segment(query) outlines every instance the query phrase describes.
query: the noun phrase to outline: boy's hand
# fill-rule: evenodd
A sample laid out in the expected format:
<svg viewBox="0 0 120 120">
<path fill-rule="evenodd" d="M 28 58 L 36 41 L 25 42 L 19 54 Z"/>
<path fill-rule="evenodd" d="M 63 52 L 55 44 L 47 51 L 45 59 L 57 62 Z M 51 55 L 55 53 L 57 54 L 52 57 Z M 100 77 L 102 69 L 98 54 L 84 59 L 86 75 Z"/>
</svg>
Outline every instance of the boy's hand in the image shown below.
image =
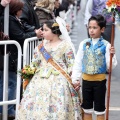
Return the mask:
<svg viewBox="0 0 120 120">
<path fill-rule="evenodd" d="M 80 85 L 80 81 L 75 81 L 77 82 L 73 83 L 74 88 L 77 92 L 80 88 L 82 86 Z"/>
<path fill-rule="evenodd" d="M 115 54 L 115 48 L 112 46 L 110 49 L 110 53 L 113 54 Z"/>
</svg>

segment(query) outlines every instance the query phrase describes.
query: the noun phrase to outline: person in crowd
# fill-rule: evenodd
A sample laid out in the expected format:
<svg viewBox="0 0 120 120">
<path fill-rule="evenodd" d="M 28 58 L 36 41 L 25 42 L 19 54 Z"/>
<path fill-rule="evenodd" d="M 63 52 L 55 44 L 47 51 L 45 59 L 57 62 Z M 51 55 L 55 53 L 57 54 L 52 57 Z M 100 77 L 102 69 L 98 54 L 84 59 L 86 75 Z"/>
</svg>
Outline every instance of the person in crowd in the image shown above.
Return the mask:
<svg viewBox="0 0 120 120">
<path fill-rule="evenodd" d="M 23 0 L 24 2 L 24 7 L 22 9 L 22 13 L 20 17 L 21 21 L 25 24 L 26 23 L 32 26 L 35 26 L 36 29 L 39 29 L 40 27 L 38 17 L 36 14 L 35 9 L 34 11 L 34 7 L 32 3 L 34 0 Z"/>
<path fill-rule="evenodd" d="M 35 36 L 40 37 L 41 37 L 41 31 L 40 29 L 36 29 L 30 25 L 24 26 L 21 22 L 19 18 L 21 16 L 22 10 L 24 4 L 18 0 L 12 0 L 9 5 L 10 9 L 9 22 L 9 39 L 12 40 L 16 40 L 21 46 L 21 48 L 23 48 L 23 44 L 25 39 L 31 37 Z M 8 99 L 11 100 L 15 99 L 16 88 L 16 84 L 17 80 L 16 82 L 17 76 L 16 78 L 17 66 L 17 49 L 15 45 L 10 45 L 9 48 L 9 77 L 8 75 L 9 79 L 9 86 Z M 0 101 L 2 101 L 3 85 L 3 66 L 2 68 L 0 74 L 0 92 L 1 96 L 0 97 Z M 9 105 L 8 108 L 8 114 L 10 118 L 11 116 L 13 120 L 14 119 L 15 113 L 14 105 Z M 3 32 L 4 24 L 4 16 L 0 16 L 1 18 L 1 23 L 2 23 L 0 27 L 1 27 L 1 28 Z M 2 57 L 0 57 L 2 60 L 0 60 L 0 62 L 4 61 L 3 58 L 3 54 Z M 2 112 L 2 107 L 0 107 L 0 112 Z M 3 63 L 1 64 L 3 65 Z"/>
<path fill-rule="evenodd" d="M 51 120 L 55 119 L 62 120 L 81 120 L 80 111 L 80 107 L 79 103 L 78 94 L 74 87 L 68 82 L 68 78 L 69 77 L 70 77 L 71 72 L 73 63 L 74 63 L 74 54 L 72 44 L 69 40 L 65 39 L 60 39 L 60 35 L 65 34 L 60 29 L 59 23 L 57 19 L 56 20 L 50 20 L 46 21 L 43 25 L 43 35 L 44 39 L 42 43 L 38 45 L 35 49 L 33 61 L 32 62 L 37 68 L 36 72 L 31 80 L 27 86 L 22 99 L 20 105 L 18 109 L 17 116 L 16 120 L 37 119 L 45 120 L 46 119 Z M 48 62 L 46 57 L 45 57 L 47 53 L 47 56 L 51 56 L 51 58 L 53 62 Z M 54 64 L 56 64 L 60 69 L 55 68 Z M 62 28 L 66 29 L 66 27 L 62 25 Z M 63 76 L 62 71 L 66 72 Z M 40 51 L 45 48 L 44 52 Z M 67 75 L 68 77 L 64 77 Z"/>
<path fill-rule="evenodd" d="M 80 6 L 81 0 L 77 0 L 77 14 L 80 9 Z"/>
<path fill-rule="evenodd" d="M 42 27 L 44 22 L 51 19 L 55 18 L 53 10 L 54 10 L 55 3 L 54 5 L 55 1 L 56 0 L 38 0 L 35 7 L 35 10 L 39 20 L 40 27 Z"/>
<path fill-rule="evenodd" d="M 81 0 L 80 5 L 81 15 L 82 13 L 83 17 L 85 17 L 85 13 L 86 5 L 88 1 L 89 0 Z"/>
<path fill-rule="evenodd" d="M 60 0 L 55 0 L 55 3 L 53 4 L 55 4 L 53 12 L 54 12 L 55 17 L 59 16 L 59 10 L 60 4 Z"/>
<path fill-rule="evenodd" d="M 97 120 L 105 120 L 104 113 L 105 115 L 105 103 L 106 83 L 106 70 L 110 69 L 109 68 L 110 60 L 110 54 L 113 54 L 112 61 L 112 68 L 114 68 L 117 64 L 116 56 L 115 55 L 115 51 L 114 47 L 112 47 L 108 41 L 104 40 L 104 39 L 101 35 L 104 31 L 106 26 L 106 22 L 105 18 L 101 15 L 97 15 L 95 16 L 91 16 L 88 23 L 88 29 L 90 37 L 90 38 L 84 40 L 80 43 L 78 51 L 75 59 L 75 63 L 73 67 L 72 78 L 73 82 L 74 81 L 80 80 L 80 77 L 82 77 L 82 92 L 83 100 L 82 105 L 81 105 L 84 111 L 84 120 L 92 120 L 92 114 L 94 109 L 94 112 L 97 116 Z M 80 86 L 80 83 L 77 84 Z"/>
<path fill-rule="evenodd" d="M 55 16 L 60 16 L 60 12 L 63 11 L 66 13 L 68 11 L 70 4 L 74 4 L 74 0 L 61 0 L 60 3 L 59 7 L 55 9 L 54 13 L 55 11 Z"/>
<path fill-rule="evenodd" d="M 15 40 L 20 43 L 20 44 L 23 49 L 23 44 L 25 39 L 28 38 L 36 36 L 39 37 L 37 38 L 41 37 L 41 30 L 39 29 L 35 29 L 35 27 L 30 25 L 26 23 L 27 24 L 22 24 L 20 17 L 22 13 L 22 8 L 23 10 L 24 3 L 18 0 L 12 0 L 10 3 L 10 9 L 9 24 L 9 36 L 11 40 Z"/>
<path fill-rule="evenodd" d="M 4 6 L 1 5 L 1 0 L 0 1 L 0 15 L 1 17 L 4 11 Z"/>
<path fill-rule="evenodd" d="M 105 15 L 103 11 L 106 6 L 106 4 L 107 0 L 88 0 L 86 7 L 85 14 L 84 24 L 87 26 L 88 25 L 88 21 L 89 19 L 92 15 L 96 15 L 99 14 L 104 15 L 104 16 L 106 19 L 107 23 L 106 24 L 106 28 L 104 32 L 105 33 L 102 33 L 103 38 L 108 41 L 111 42 L 111 38 L 112 26 L 112 17 L 111 16 L 113 15 Z M 89 34 L 88 35 L 90 38 Z"/>
</svg>

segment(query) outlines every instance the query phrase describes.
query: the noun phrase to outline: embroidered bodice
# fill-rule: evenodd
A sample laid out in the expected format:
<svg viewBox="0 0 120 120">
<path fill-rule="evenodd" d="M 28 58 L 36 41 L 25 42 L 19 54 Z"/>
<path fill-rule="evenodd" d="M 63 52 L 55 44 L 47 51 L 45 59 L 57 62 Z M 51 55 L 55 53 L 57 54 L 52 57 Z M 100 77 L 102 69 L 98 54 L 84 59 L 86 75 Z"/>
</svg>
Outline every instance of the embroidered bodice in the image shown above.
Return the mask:
<svg viewBox="0 0 120 120">
<path fill-rule="evenodd" d="M 62 41 L 61 44 L 60 42 L 58 46 L 55 46 L 55 48 L 51 48 L 51 47 L 46 44 L 48 43 L 44 43 L 44 46 L 48 53 L 50 53 L 50 54 L 55 61 L 69 74 L 72 70 L 72 68 L 74 60 L 74 56 L 73 51 L 70 45 L 67 41 L 63 40 L 65 41 Z M 48 76 L 52 73 L 55 75 L 59 74 L 59 71 L 55 70 L 55 68 L 53 68 L 51 64 L 46 62 L 46 61 L 43 57 L 41 53 L 39 52 L 38 47 L 36 47 L 34 53 L 34 57 L 32 61 L 32 64 L 36 66 L 37 66 L 37 72 L 39 72 L 40 70 L 41 76 L 50 77 Z M 43 74 L 45 75 L 42 75 Z"/>
</svg>

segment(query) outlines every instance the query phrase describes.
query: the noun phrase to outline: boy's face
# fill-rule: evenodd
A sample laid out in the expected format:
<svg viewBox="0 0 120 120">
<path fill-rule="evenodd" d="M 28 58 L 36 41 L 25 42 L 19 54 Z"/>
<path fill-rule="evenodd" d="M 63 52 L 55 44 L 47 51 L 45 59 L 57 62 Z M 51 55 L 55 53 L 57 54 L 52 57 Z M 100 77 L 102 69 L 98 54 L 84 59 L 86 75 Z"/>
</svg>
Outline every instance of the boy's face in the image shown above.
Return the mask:
<svg viewBox="0 0 120 120">
<path fill-rule="evenodd" d="M 88 29 L 90 37 L 95 39 L 96 38 L 100 38 L 102 31 L 103 33 L 105 28 L 104 27 L 102 28 L 101 29 L 96 20 L 92 20 L 89 22 Z"/>
<path fill-rule="evenodd" d="M 52 39 L 54 34 L 52 32 L 50 28 L 45 24 L 43 26 L 43 37 L 47 40 L 51 40 Z"/>
</svg>

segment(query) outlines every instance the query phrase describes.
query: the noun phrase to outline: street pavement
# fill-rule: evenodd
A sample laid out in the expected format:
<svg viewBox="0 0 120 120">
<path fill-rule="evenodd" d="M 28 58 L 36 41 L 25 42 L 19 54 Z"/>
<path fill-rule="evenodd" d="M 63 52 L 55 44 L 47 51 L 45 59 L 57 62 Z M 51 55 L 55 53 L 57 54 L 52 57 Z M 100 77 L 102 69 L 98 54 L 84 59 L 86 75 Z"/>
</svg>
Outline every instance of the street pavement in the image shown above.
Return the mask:
<svg viewBox="0 0 120 120">
<path fill-rule="evenodd" d="M 110 100 L 109 116 L 109 120 L 120 120 L 120 78 L 119 80 L 120 76 L 120 64 L 119 66 L 120 60 L 120 40 L 119 42 L 120 36 L 120 29 L 117 27 L 115 27 L 115 40 L 114 45 L 116 50 L 116 54 L 118 63 L 117 67 L 112 71 L 111 81 L 111 85 Z M 84 25 L 84 16 L 82 12 L 80 10 L 76 18 L 76 20 L 74 24 L 74 26 L 70 35 L 73 43 L 75 46 L 76 51 L 78 50 L 79 44 L 81 41 L 87 38 L 87 31 L 85 26 Z M 95 115 L 92 116 L 94 116 L 94 120 L 95 120 Z"/>
</svg>

